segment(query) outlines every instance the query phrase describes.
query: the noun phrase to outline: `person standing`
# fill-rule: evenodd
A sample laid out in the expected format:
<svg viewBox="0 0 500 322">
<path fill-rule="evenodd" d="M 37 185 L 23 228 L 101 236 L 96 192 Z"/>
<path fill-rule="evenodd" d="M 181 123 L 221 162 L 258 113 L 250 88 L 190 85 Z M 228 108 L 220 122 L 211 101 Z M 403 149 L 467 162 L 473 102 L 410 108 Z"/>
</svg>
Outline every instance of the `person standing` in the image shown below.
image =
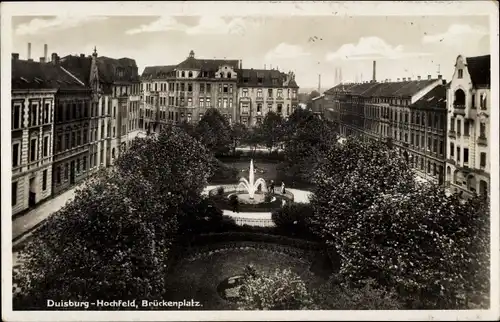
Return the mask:
<svg viewBox="0 0 500 322">
<path fill-rule="evenodd" d="M 271 180 L 270 189 L 270 191 L 273 195 L 274 193 L 274 182 L 275 181 Z"/>
<path fill-rule="evenodd" d="M 281 188 L 281 192 L 284 196 L 285 192 L 285 186 L 284 182 L 282 182 Z"/>
</svg>

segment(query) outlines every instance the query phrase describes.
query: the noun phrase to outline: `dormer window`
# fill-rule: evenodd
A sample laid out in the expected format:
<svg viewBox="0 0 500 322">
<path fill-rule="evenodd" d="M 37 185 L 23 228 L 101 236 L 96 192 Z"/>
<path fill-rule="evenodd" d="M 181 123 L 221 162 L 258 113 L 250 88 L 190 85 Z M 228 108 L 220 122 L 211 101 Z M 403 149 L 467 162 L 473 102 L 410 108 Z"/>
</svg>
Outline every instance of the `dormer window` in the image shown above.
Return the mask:
<svg viewBox="0 0 500 322">
<path fill-rule="evenodd" d="M 181 77 L 185 77 L 185 73 L 183 70 L 181 73 Z"/>
<path fill-rule="evenodd" d="M 224 77 L 224 73 L 220 73 L 220 78 L 223 78 Z"/>
<path fill-rule="evenodd" d="M 263 78 L 262 77 L 258 77 L 257 82 L 258 80 L 258 84 L 262 84 L 263 82 Z"/>
<path fill-rule="evenodd" d="M 247 77 L 243 78 L 243 82 L 246 83 L 250 82 L 249 81 L 249 79 L 250 78 Z"/>
<path fill-rule="evenodd" d="M 458 69 L 458 78 L 461 79 L 463 78 L 463 69 Z"/>
<path fill-rule="evenodd" d="M 232 76 L 231 72 L 230 74 L 229 72 L 227 75 L 227 78 L 231 78 Z M 226 68 L 227 68 L 227 67 L 226 66 Z"/>
<path fill-rule="evenodd" d="M 193 77 L 193 73 L 190 71 L 189 70 L 188 77 L 191 78 Z"/>
</svg>

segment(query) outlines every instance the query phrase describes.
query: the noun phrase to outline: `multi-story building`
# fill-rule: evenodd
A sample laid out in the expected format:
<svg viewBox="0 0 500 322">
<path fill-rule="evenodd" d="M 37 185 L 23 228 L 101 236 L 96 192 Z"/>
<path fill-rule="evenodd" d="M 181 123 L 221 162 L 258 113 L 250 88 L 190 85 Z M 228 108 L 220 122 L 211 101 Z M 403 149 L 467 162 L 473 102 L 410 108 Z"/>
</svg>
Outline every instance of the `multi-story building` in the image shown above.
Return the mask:
<svg viewBox="0 0 500 322">
<path fill-rule="evenodd" d="M 16 214 L 33 206 L 50 196 L 53 192 L 52 182 L 58 177 L 53 175 L 53 171 L 63 159 L 62 155 L 59 150 L 54 147 L 54 135 L 58 133 L 58 124 L 62 114 L 56 113 L 61 101 L 65 101 L 65 118 L 68 114 L 73 119 L 75 108 L 82 105 L 88 95 L 88 90 L 82 83 L 66 70 L 54 62 L 47 62 L 47 57 L 42 57 L 39 62 L 34 62 L 28 55 L 28 60 L 20 60 L 18 54 L 14 53 L 12 57 L 12 178 L 12 212 Z M 68 151 L 64 152 L 64 159 L 70 162 L 76 154 L 82 157 L 87 155 L 84 149 L 68 140 Z M 72 127 L 67 131 L 68 135 L 82 129 L 78 127 Z M 71 175 L 78 176 L 73 171 Z"/>
<path fill-rule="evenodd" d="M 463 191 L 467 196 L 476 193 L 486 196 L 489 192 L 490 178 L 490 165 L 489 158 L 490 154 L 488 138 L 490 137 L 490 124 L 489 120 L 491 104 L 490 75 L 490 55 L 474 57 L 466 57 L 460 55 L 456 59 L 455 70 L 447 92 L 448 125 L 448 137 L 446 169 L 446 180 L 453 191 Z"/>
<path fill-rule="evenodd" d="M 79 80 L 88 86 L 92 91 L 90 107 L 89 136 L 89 166 L 91 171 L 95 171 L 100 167 L 110 166 L 118 156 L 120 152 L 127 148 L 129 142 L 141 132 L 139 126 L 140 84 L 136 63 L 133 59 L 127 58 L 116 59 L 100 56 L 95 49 L 93 55 L 67 56 L 62 58 L 60 64 L 77 76 Z"/>
<path fill-rule="evenodd" d="M 199 121 L 208 108 L 214 107 L 219 109 L 221 113 L 231 122 L 236 119 L 237 81 L 240 60 L 196 59 L 192 50 L 187 59 L 177 65 L 169 66 L 156 66 L 146 67 L 142 75 L 143 105 L 143 124 L 145 129 L 152 129 L 153 125 L 181 122 L 195 122 Z"/>
<path fill-rule="evenodd" d="M 286 118 L 294 111 L 298 104 L 298 87 L 295 81 L 295 76 L 293 72 L 286 74 L 274 69 L 268 70 L 241 69 L 238 81 L 238 108 L 236 112 L 239 117 L 238 122 L 251 126 L 261 123 L 263 119 L 268 112 L 272 111 Z"/>
<path fill-rule="evenodd" d="M 199 121 L 208 108 L 217 108 L 222 115 L 226 117 L 229 123 L 238 122 L 249 124 L 254 124 L 262 120 L 268 110 L 272 110 L 285 116 L 289 115 L 298 102 L 297 95 L 298 86 L 295 82 L 293 72 L 286 75 L 276 70 L 264 70 L 242 69 L 241 60 L 196 59 L 192 50 L 187 59 L 177 65 L 146 67 L 142 75 L 142 91 L 143 95 L 140 122 L 145 130 L 154 130 L 154 126 L 164 124 L 184 121 L 195 122 Z"/>
<path fill-rule="evenodd" d="M 440 74 L 436 80 L 429 75 L 427 79 L 418 78 L 414 80 L 404 78 L 395 82 L 387 80 L 380 82 L 373 81 L 369 82 L 352 84 L 340 84 L 325 92 L 322 102 L 325 117 L 338 124 L 341 136 L 358 135 L 368 139 L 377 139 L 391 142 L 406 158 L 412 165 L 416 171 L 428 180 L 438 183 L 444 183 L 446 116 L 446 94 L 445 83 Z"/>
</svg>

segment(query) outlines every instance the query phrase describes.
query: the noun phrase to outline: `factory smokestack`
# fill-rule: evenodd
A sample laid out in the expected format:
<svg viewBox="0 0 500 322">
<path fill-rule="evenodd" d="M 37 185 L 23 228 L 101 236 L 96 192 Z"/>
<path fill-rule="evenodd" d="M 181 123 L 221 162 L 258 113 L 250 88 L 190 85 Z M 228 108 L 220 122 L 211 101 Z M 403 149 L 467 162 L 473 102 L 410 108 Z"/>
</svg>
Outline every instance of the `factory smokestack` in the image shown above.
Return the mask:
<svg viewBox="0 0 500 322">
<path fill-rule="evenodd" d="M 318 93 L 322 94 L 321 93 L 321 74 L 319 74 L 318 83 Z"/>
<path fill-rule="evenodd" d="M 47 62 L 48 56 L 48 45 L 46 44 L 44 44 L 44 61 Z"/>
<path fill-rule="evenodd" d="M 372 78 L 373 82 L 376 82 L 376 61 L 373 61 L 373 74 Z"/>
<path fill-rule="evenodd" d="M 30 60 L 31 60 L 31 43 L 28 43 L 28 48 L 27 59 Z"/>
</svg>

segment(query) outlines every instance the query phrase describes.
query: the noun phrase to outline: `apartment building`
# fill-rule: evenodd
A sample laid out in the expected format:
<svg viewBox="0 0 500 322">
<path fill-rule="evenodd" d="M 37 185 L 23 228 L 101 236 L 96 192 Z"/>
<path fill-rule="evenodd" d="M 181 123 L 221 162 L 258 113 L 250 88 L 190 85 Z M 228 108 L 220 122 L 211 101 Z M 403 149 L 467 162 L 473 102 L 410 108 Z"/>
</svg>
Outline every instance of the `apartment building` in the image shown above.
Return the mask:
<svg viewBox="0 0 500 322">
<path fill-rule="evenodd" d="M 12 207 L 13 215 L 34 206 L 51 195 L 58 187 L 52 184 L 59 176 L 53 172 L 61 162 L 72 162 L 76 159 L 88 155 L 85 149 L 69 141 L 63 150 L 54 146 L 54 136 L 58 133 L 61 115 L 58 110 L 62 105 L 64 117 L 69 114 L 74 123 L 68 120 L 67 127 L 61 129 L 70 136 L 78 130 L 83 130 L 79 126 L 84 116 L 76 118 L 74 105 L 79 106 L 84 103 L 88 95 L 88 88 L 58 64 L 47 61 L 47 46 L 45 46 L 45 57 L 40 58 L 38 62 L 33 61 L 30 56 L 31 46 L 28 44 L 28 60 L 21 60 L 18 53 L 12 53 L 12 122 L 12 130 L 11 134 L 12 146 Z M 68 180 L 78 177 L 77 172 L 68 172 Z"/>
<path fill-rule="evenodd" d="M 267 111 L 272 110 L 284 116 L 289 115 L 298 104 L 298 99 L 297 95 L 298 87 L 293 73 L 284 74 L 276 70 L 265 70 L 243 69 L 241 60 L 201 59 L 196 58 L 192 50 L 187 59 L 176 65 L 146 67 L 141 77 L 142 81 L 142 104 L 140 122 L 144 129 L 154 131 L 157 125 L 186 121 L 191 122 L 199 121 L 208 108 L 217 108 L 229 123 L 240 122 L 251 125 L 261 122 Z"/>
<path fill-rule="evenodd" d="M 426 80 L 419 77 L 415 80 L 408 78 L 399 79 L 395 82 L 388 80 L 381 82 L 374 81 L 362 83 L 340 84 L 326 91 L 322 100 L 324 116 L 336 123 L 342 136 L 359 135 L 367 139 L 375 139 L 387 141 L 400 151 L 411 164 L 417 173 L 429 180 L 438 183 L 444 183 L 446 116 L 446 91 L 445 82 L 440 75 L 435 80 L 429 75 Z"/>
<path fill-rule="evenodd" d="M 112 164 L 122 151 L 126 150 L 132 140 L 142 132 L 139 126 L 140 84 L 137 67 L 135 60 L 128 58 L 115 59 L 98 55 L 95 48 L 93 54 L 89 56 L 82 54 L 78 56 L 69 55 L 60 59 L 60 64 L 74 75 L 92 90 L 90 106 L 89 137 L 89 168 L 93 172 L 102 167 L 106 167 Z"/>
<path fill-rule="evenodd" d="M 490 55 L 474 57 L 466 57 L 459 55 L 456 60 L 454 73 L 448 87 L 447 98 L 447 107 L 448 139 L 446 167 L 446 182 L 452 190 L 470 195 L 477 193 L 485 196 L 489 193 L 490 179 L 490 152 L 488 139 L 491 137 L 490 130 L 491 91 L 490 64 Z"/>
<path fill-rule="evenodd" d="M 237 60 L 203 59 L 196 59 L 193 50 L 186 59 L 177 65 L 163 66 L 154 66 L 146 67 L 142 75 L 143 105 L 143 118 L 142 123 L 147 130 L 154 130 L 159 125 L 181 122 L 198 122 L 207 110 L 213 107 L 219 109 L 220 113 L 227 118 L 229 123 L 236 119 L 237 84 L 238 72 L 241 62 Z"/>
<path fill-rule="evenodd" d="M 238 80 L 238 108 L 236 112 L 239 117 L 238 121 L 249 126 L 253 126 L 261 123 L 268 112 L 272 111 L 286 118 L 297 108 L 298 102 L 298 86 L 295 80 L 295 76 L 293 72 L 286 74 L 274 69 L 269 70 L 255 69 L 241 69 Z"/>
</svg>

